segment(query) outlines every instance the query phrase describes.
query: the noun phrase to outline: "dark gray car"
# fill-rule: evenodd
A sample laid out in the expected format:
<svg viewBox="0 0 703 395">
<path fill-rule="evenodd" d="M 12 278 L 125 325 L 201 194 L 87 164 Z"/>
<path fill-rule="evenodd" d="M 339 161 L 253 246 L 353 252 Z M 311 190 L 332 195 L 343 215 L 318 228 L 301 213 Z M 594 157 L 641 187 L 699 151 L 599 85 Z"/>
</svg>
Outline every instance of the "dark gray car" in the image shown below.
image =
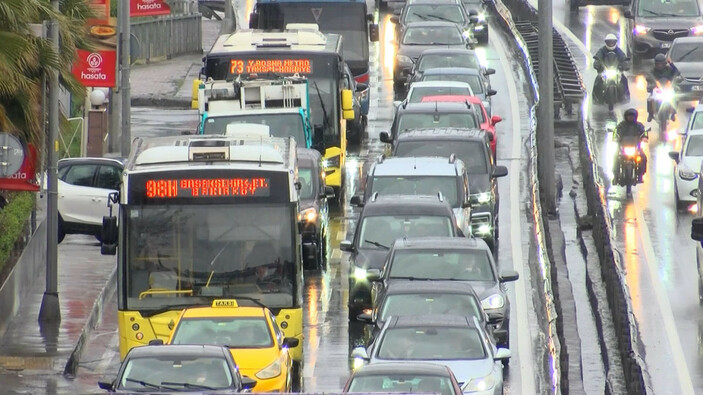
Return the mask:
<svg viewBox="0 0 703 395">
<path fill-rule="evenodd" d="M 409 0 L 403 8 L 399 16 L 393 15 L 390 20 L 395 24 L 396 30 L 396 37 L 401 38 L 407 24 L 415 22 L 440 21 L 455 23 L 462 31 L 467 32 L 471 27 L 471 20 L 463 5 L 456 0 Z"/>
<path fill-rule="evenodd" d="M 491 115 L 491 97 L 497 94 L 497 91 L 491 89 L 490 80 L 487 76 L 495 73 L 495 69 L 486 69 L 485 73 L 477 69 L 458 67 L 439 67 L 426 69 L 420 74 L 419 81 L 457 81 L 469 83 L 471 89 L 475 96 L 479 97 L 482 101 L 489 115 Z"/>
<path fill-rule="evenodd" d="M 436 22 L 417 22 L 409 23 L 406 27 L 403 36 L 399 39 L 394 70 L 394 84 L 403 86 L 407 81 L 415 62 L 425 50 L 438 47 L 464 49 L 470 46 L 471 42 L 466 39 L 463 31 L 455 23 L 438 21 Z"/>
<path fill-rule="evenodd" d="M 432 68 L 445 67 L 456 67 L 474 69 L 480 72 L 486 78 L 490 75 L 495 74 L 495 70 L 485 68 L 482 64 L 475 51 L 463 48 L 433 48 L 423 51 L 411 71 L 409 82 L 420 81 L 425 70 Z"/>
<path fill-rule="evenodd" d="M 681 78 L 675 81 L 677 88 L 677 99 L 682 100 L 700 100 L 703 96 L 703 37 L 686 37 L 684 38 L 678 38 L 673 41 L 671 48 L 668 53 L 668 57 L 681 74 Z"/>
</svg>

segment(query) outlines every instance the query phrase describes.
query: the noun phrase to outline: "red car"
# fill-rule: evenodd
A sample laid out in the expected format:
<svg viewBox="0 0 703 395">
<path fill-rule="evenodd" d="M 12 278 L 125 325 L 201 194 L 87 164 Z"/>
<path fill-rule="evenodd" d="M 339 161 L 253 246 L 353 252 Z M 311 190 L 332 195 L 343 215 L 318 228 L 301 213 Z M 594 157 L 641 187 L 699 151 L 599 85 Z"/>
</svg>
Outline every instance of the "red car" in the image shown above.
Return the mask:
<svg viewBox="0 0 703 395">
<path fill-rule="evenodd" d="M 490 145 L 494 158 L 496 158 L 496 141 L 495 125 L 503 120 L 499 115 L 495 115 L 489 117 L 481 99 L 475 96 L 463 95 L 438 95 L 436 96 L 427 96 L 422 98 L 422 102 L 464 102 L 468 101 L 472 105 L 477 107 L 481 130 L 482 130 L 492 135 L 492 140 L 490 141 Z"/>
</svg>

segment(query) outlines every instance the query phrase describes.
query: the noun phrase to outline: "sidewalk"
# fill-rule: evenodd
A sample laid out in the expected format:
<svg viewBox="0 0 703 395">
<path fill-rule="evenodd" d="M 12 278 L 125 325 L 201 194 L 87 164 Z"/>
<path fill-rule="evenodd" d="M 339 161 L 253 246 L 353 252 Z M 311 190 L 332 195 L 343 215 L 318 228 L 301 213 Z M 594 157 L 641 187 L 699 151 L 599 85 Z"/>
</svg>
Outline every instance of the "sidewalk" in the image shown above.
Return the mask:
<svg viewBox="0 0 703 395">
<path fill-rule="evenodd" d="M 141 65 L 131 66 L 131 105 L 137 107 L 157 107 L 190 108 L 192 93 L 192 81 L 198 77 L 202 64 L 202 58 L 204 53 L 207 53 L 217 39 L 221 21 L 204 19 L 202 23 L 203 54 L 192 54 L 175 57 L 165 61 Z"/>
</svg>

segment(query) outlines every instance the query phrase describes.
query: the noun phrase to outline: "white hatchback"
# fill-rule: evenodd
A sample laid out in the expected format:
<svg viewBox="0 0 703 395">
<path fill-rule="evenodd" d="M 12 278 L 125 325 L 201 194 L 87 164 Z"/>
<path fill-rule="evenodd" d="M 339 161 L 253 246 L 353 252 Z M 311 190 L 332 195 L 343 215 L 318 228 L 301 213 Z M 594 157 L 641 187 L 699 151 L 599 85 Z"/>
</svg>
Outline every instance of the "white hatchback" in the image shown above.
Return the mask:
<svg viewBox="0 0 703 395">
<path fill-rule="evenodd" d="M 675 161 L 674 174 L 674 184 L 675 202 L 678 209 L 685 209 L 697 201 L 698 193 L 698 179 L 700 176 L 701 163 L 703 162 L 703 128 L 687 131 L 683 138 L 680 151 L 673 151 L 669 153 L 670 157 Z M 703 112 L 698 114 L 699 118 L 703 118 Z"/>
</svg>

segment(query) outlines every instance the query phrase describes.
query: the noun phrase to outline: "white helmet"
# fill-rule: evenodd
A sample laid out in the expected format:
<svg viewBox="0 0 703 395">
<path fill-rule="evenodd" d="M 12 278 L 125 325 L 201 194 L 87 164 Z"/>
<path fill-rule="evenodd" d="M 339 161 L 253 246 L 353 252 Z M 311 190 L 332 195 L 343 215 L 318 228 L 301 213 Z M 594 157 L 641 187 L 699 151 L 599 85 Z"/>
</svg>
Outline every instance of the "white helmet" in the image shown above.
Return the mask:
<svg viewBox="0 0 703 395">
<path fill-rule="evenodd" d="M 608 50 L 614 50 L 616 47 L 618 39 L 617 38 L 614 34 L 611 33 L 605 36 L 605 45 Z"/>
</svg>

